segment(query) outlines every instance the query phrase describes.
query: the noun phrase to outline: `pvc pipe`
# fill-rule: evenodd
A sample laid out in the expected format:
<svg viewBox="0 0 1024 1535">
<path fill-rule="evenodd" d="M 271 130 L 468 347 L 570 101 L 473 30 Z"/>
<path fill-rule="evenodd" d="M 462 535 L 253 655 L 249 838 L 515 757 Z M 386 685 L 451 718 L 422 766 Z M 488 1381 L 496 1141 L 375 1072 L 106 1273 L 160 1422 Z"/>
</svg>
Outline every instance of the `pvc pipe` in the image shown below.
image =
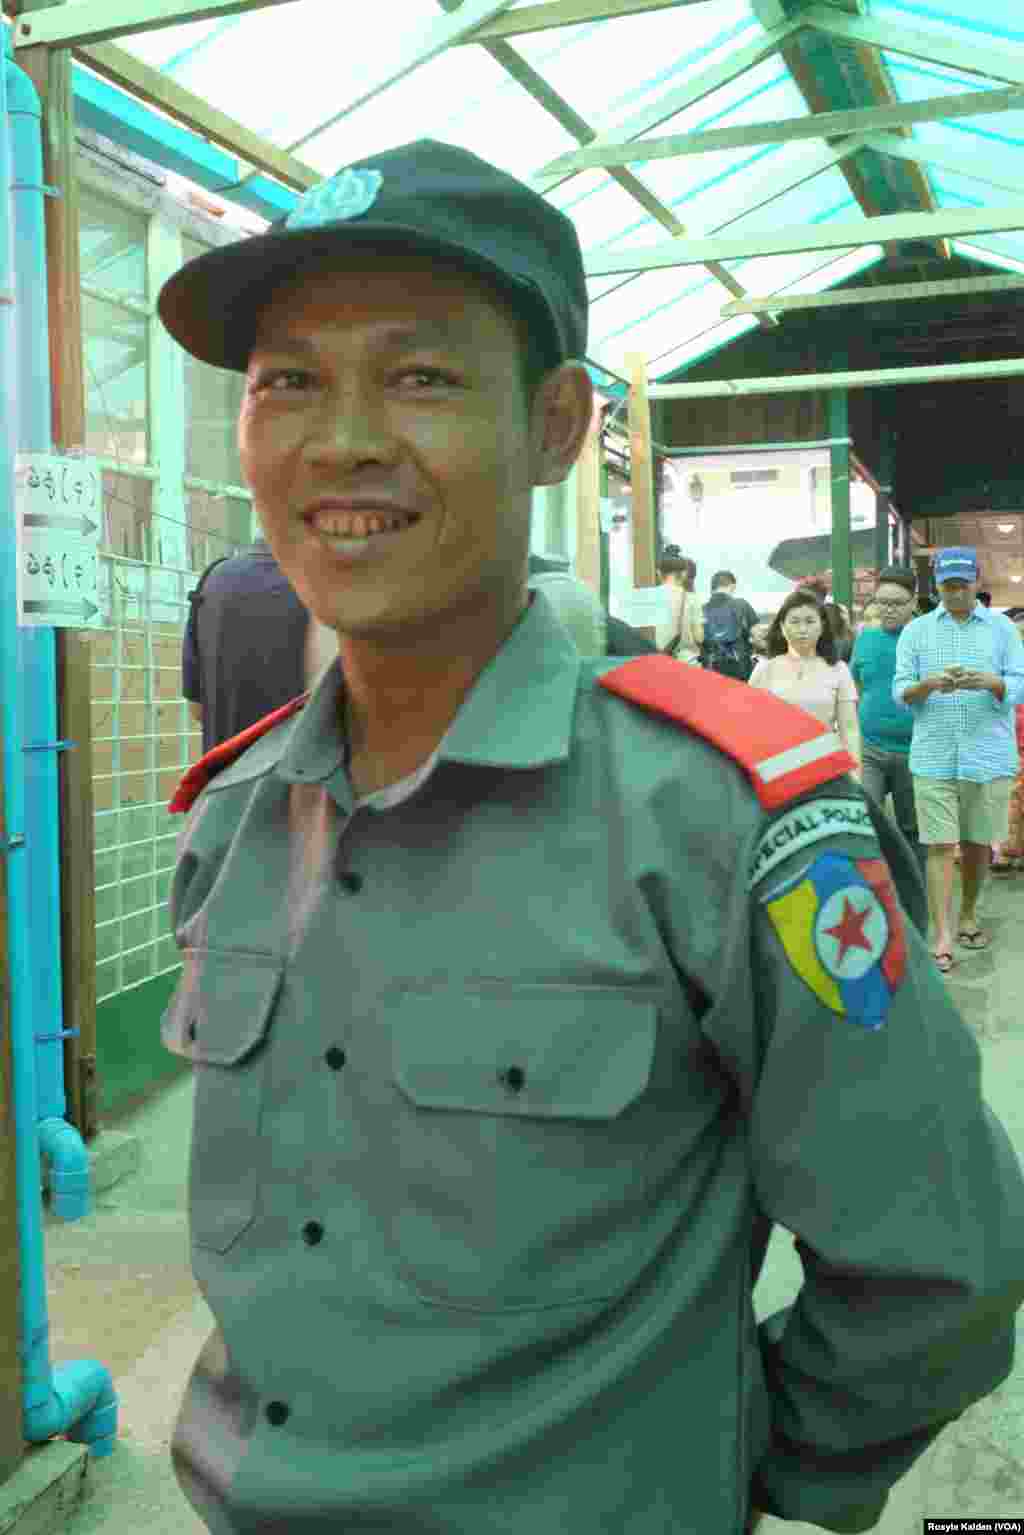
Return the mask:
<svg viewBox="0 0 1024 1535">
<path fill-rule="evenodd" d="M 50 451 L 50 391 L 40 102 L 31 80 L 10 58 L 9 34 L 5 33 L 0 82 L 0 292 L 14 292 L 14 305 L 0 305 L 0 383 L 3 406 L 0 433 L 0 721 L 6 809 L 8 910 L 7 921 L 19 1249 L 19 1338 L 24 1438 L 38 1443 L 63 1433 L 101 1457 L 112 1453 L 116 1433 L 117 1398 L 108 1369 L 92 1359 L 50 1366 L 41 1198 L 40 1153 L 50 1160 L 54 1214 L 76 1220 L 90 1211 L 88 1153 L 76 1129 L 64 1120 L 60 954 L 59 847 L 56 758 L 55 638 L 52 628 L 20 629 L 17 623 L 17 540 L 13 474 L 16 451 Z"/>
<path fill-rule="evenodd" d="M 33 952 L 47 960 L 34 964 L 33 1002 L 36 1040 L 37 1118 L 41 1121 L 62 1120 L 66 1110 L 63 1076 L 58 797 L 55 632 L 51 626 L 23 626 L 19 631 L 27 845 L 28 929 Z M 22 452 L 49 452 L 51 411 L 41 147 L 39 109 L 34 86 L 19 70 L 20 79 L 8 76 L 8 123 L 13 182 L 11 198 L 15 257 L 15 302 L 17 402 L 17 449 Z M 87 1161 L 83 1145 L 79 1168 L 87 1190 Z M 67 1218 L 77 1218 L 78 1210 L 68 1202 Z"/>
</svg>

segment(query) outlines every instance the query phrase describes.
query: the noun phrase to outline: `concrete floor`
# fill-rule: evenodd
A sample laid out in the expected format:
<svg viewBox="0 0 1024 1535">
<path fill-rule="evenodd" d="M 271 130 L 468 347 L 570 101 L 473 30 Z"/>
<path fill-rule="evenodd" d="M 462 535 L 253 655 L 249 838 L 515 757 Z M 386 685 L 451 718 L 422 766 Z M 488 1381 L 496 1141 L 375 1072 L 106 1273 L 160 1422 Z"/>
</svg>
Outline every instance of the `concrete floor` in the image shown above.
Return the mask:
<svg viewBox="0 0 1024 1535">
<path fill-rule="evenodd" d="M 191 1277 L 184 1203 L 192 1085 L 188 1077 L 116 1128 L 138 1135 L 139 1171 L 97 1199 L 94 1214 L 79 1224 L 64 1225 L 47 1213 L 46 1245 L 52 1359 L 95 1358 L 108 1365 L 120 1398 L 119 1441 L 110 1459 L 89 1462 L 84 1499 L 65 1526 L 76 1535 L 200 1535 L 205 1530 L 179 1492 L 167 1457 L 170 1433 L 186 1378 L 214 1322 Z M 1010 1381 L 949 1428 L 893 1492 L 879 1535 L 917 1535 L 923 1517 L 1024 1519 L 1024 1345 Z M 987 953 L 960 952 L 948 985 L 983 1049 L 986 1097 L 1011 1134 L 1020 1157 L 1024 1153 L 1024 874 L 990 881 L 982 905 L 994 945 Z M 791 1300 L 800 1284 L 801 1271 L 788 1235 L 775 1233 L 755 1298 L 759 1318 Z M 765 1519 L 761 1535 L 810 1535 L 815 1527 Z M 41 1446 L 32 1455 L 45 1457 L 52 1447 Z"/>
</svg>

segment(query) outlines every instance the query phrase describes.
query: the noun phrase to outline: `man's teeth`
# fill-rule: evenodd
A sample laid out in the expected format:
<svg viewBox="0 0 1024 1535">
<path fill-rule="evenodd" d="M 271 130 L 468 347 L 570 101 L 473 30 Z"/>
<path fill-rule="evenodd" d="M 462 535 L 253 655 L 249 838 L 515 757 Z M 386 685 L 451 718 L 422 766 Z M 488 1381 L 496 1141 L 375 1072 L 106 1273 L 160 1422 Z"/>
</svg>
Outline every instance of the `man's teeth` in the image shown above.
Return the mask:
<svg viewBox="0 0 1024 1535">
<path fill-rule="evenodd" d="M 387 531 L 396 531 L 410 524 L 412 519 L 404 516 L 393 517 L 375 513 L 357 513 L 333 518 L 319 518 L 315 524 L 317 531 L 328 537 L 343 538 L 363 537 Z"/>
</svg>

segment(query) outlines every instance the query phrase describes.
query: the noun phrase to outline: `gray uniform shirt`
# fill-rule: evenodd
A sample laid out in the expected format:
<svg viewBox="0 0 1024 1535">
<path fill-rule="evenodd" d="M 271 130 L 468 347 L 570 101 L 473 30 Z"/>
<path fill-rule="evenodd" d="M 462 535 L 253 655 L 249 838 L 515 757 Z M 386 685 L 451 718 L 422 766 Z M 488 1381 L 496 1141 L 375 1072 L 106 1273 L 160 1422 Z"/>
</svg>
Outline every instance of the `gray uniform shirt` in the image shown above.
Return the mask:
<svg viewBox="0 0 1024 1535">
<path fill-rule="evenodd" d="M 738 766 L 696 735 L 606 692 L 597 681 L 616 661 L 583 661 L 539 594 L 469 693 L 439 748 L 410 781 L 356 803 L 345 770 L 341 672 L 329 668 L 303 710 L 259 740 L 203 790 L 184 828 L 170 904 L 185 968 L 162 1030 L 167 1047 L 196 1065 L 190 1201 L 194 1273 L 218 1323 L 192 1372 L 171 1448 L 180 1485 L 216 1535 L 239 1531 L 574 1535 L 739 1535 L 751 1504 L 848 1533 L 873 1526 L 889 1489 L 945 1423 L 1004 1380 L 1012 1362 L 1013 1314 L 1024 1298 L 1024 1183 L 1007 1135 L 981 1100 L 979 1052 L 912 926 L 889 914 L 904 955 L 884 1024 L 868 1030 L 808 985 L 767 904 L 797 871 L 793 934 L 801 938 L 802 867 L 817 857 L 879 859 L 862 798 L 844 779 L 770 819 Z M 798 1303 L 756 1326 L 751 1297 L 773 1220 L 795 1233 L 806 1277 Z M 855 920 L 836 926 L 858 960 Z"/>
</svg>

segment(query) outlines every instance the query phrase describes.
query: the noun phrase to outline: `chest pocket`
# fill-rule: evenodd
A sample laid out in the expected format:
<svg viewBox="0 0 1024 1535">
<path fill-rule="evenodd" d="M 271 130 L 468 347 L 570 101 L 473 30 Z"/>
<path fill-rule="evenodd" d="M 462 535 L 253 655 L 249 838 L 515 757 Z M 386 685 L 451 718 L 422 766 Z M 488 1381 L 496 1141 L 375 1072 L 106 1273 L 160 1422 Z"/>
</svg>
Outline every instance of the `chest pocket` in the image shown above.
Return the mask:
<svg viewBox="0 0 1024 1535">
<path fill-rule="evenodd" d="M 162 1020 L 161 1035 L 165 1048 L 196 1066 L 194 1107 L 189 1178 L 190 1234 L 195 1245 L 224 1253 L 251 1223 L 255 1215 L 261 1179 L 258 1133 L 263 1099 L 267 1036 L 282 980 L 283 962 L 271 956 L 204 949 L 185 949 L 183 976 Z"/>
<path fill-rule="evenodd" d="M 444 989 L 405 992 L 390 1010 L 396 1114 L 384 1157 L 389 1163 L 382 1185 L 393 1245 L 404 1276 L 424 1298 L 438 1304 L 489 1312 L 583 1301 L 616 1293 L 637 1259 L 633 1236 L 646 1208 L 644 1177 L 651 1125 L 638 1104 L 650 1082 L 657 1032 L 657 1002 L 612 988 L 497 987 L 476 992 Z"/>
</svg>

